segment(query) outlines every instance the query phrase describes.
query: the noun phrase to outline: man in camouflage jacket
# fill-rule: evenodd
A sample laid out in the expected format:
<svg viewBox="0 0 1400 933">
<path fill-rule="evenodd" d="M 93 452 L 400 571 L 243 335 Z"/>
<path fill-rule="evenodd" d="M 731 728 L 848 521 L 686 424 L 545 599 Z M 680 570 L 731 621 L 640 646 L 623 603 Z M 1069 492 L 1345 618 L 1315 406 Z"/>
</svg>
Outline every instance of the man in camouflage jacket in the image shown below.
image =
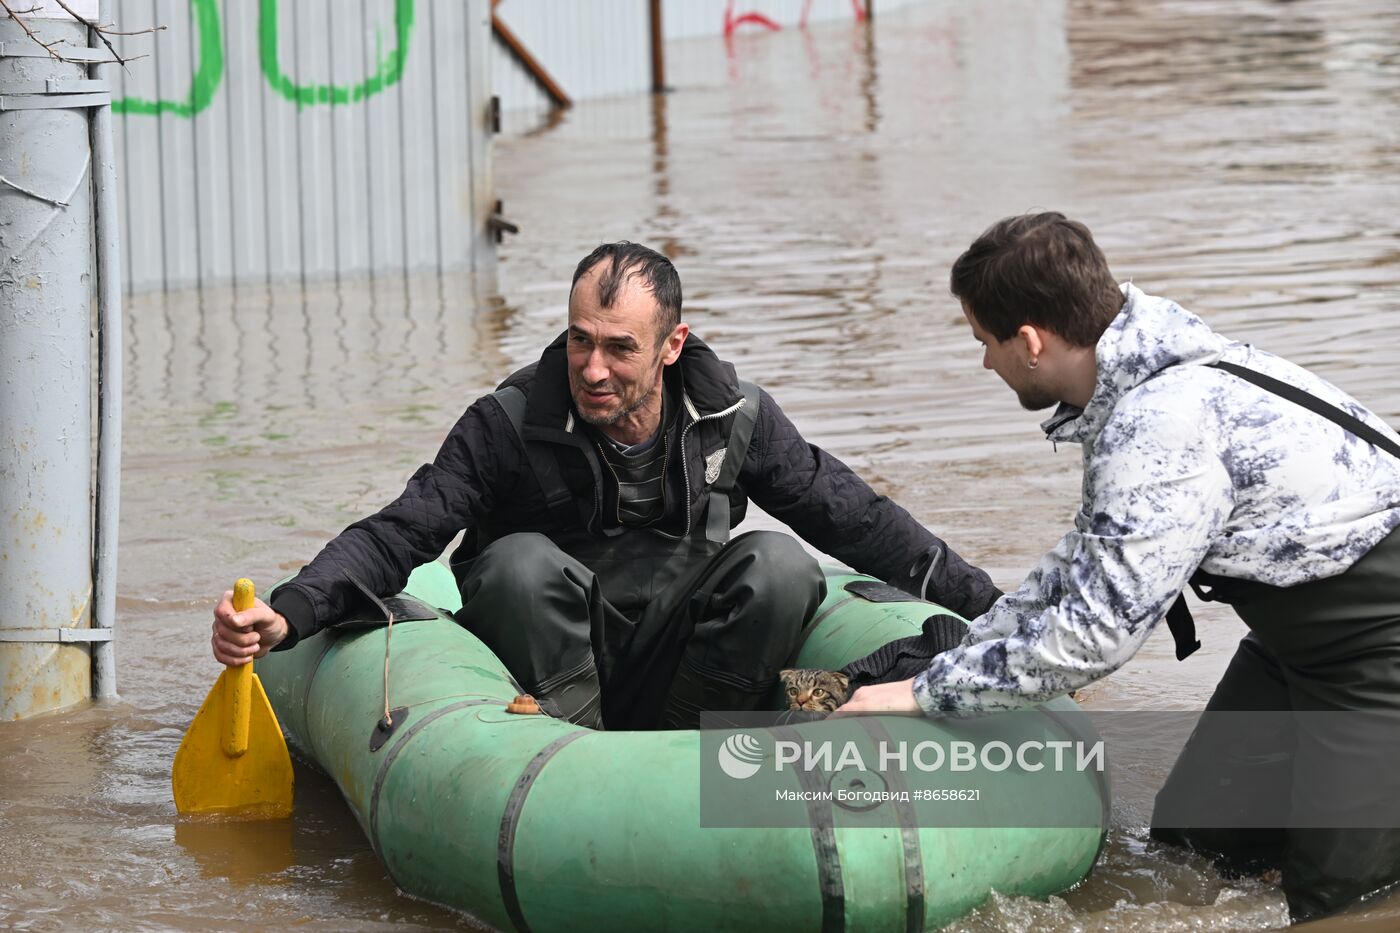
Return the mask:
<svg viewBox="0 0 1400 933">
<path fill-rule="evenodd" d="M 1116 671 L 1140 649 L 1157 623 L 1167 620 L 1182 660 L 1199 644 L 1181 592 L 1189 583 L 1205 598 L 1229 601 L 1250 628 L 1206 710 L 1226 714 L 1202 719 L 1157 800 L 1153 835 L 1212 854 L 1231 871 L 1278 867 L 1294 918 L 1317 917 L 1400 877 L 1400 558 L 1400 439 L 1383 421 L 1338 388 L 1284 359 L 1214 333 L 1200 318 L 1170 301 L 1115 282 L 1088 229 L 1054 212 L 1003 219 L 980 237 L 952 268 L 952 289 L 992 368 L 1030 410 L 1059 406 L 1044 428 L 1050 440 L 1083 448 L 1083 498 L 1072 528 L 1022 583 L 972 622 L 965 640 L 912 680 L 861 689 L 840 712 L 899 710 L 935 715 L 955 711 L 1016 709 L 1070 692 Z"/>
</svg>

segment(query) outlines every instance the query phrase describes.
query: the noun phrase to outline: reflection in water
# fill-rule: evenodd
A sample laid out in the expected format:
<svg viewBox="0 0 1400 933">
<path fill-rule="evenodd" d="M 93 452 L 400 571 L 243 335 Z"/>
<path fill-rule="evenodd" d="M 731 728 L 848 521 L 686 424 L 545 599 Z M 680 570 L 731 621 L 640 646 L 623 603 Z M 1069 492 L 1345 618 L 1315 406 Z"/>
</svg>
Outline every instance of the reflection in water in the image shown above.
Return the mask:
<svg viewBox="0 0 1400 933">
<path fill-rule="evenodd" d="M 290 819 L 258 820 L 227 820 L 180 817 L 175 824 L 174 842 L 196 861 L 205 878 L 222 879 L 241 884 L 268 881 L 294 864 L 293 838 L 294 822 Z"/>
<path fill-rule="evenodd" d="M 176 928 L 453 929 L 465 921 L 401 897 L 325 778 L 301 771 L 290 843 L 227 841 L 176 820 L 168 773 L 178 741 L 218 669 L 207 656 L 211 599 L 243 574 L 264 586 L 296 568 L 342 527 L 395 495 L 468 404 L 560 332 L 573 264 L 599 241 L 626 237 L 658 246 L 678 261 L 695 330 L 774 394 L 811 439 L 839 455 L 1010 587 L 1059 536 L 1078 500 L 1078 455 L 1041 442 L 1035 423 L 980 361 L 945 282 L 951 259 L 993 219 L 1033 208 L 1061 208 L 1093 227 L 1119 276 L 1202 312 L 1217 329 L 1312 366 L 1400 424 L 1400 333 L 1390 324 L 1399 301 L 1400 13 L 1390 1 L 1272 3 L 1261 0 L 1004 0 L 998 4 L 934 0 L 877 18 L 874 39 L 851 23 L 737 38 L 675 42 L 668 50 L 674 94 L 588 103 L 496 146 L 499 191 L 525 232 L 503 249 L 499 295 L 478 295 L 470 279 L 424 277 L 135 297 L 127 308 L 127 395 L 118 652 L 123 703 L 0 727 L 0 925 Z M 1105 856 L 1087 883 L 1049 902 L 998 897 L 958 927 L 963 930 L 1259 930 L 1284 923 L 1282 895 L 1261 881 L 1225 881 L 1198 859 L 1150 844 L 1143 832 L 1159 772 L 1125 775 Z M 1198 613 L 1205 648 L 1180 665 L 1165 634 L 1086 697 L 1095 708 L 1197 708 L 1223 669 L 1241 627 L 1215 605 Z M 1393 928 L 1400 903 L 1369 904 L 1346 929 Z"/>
</svg>

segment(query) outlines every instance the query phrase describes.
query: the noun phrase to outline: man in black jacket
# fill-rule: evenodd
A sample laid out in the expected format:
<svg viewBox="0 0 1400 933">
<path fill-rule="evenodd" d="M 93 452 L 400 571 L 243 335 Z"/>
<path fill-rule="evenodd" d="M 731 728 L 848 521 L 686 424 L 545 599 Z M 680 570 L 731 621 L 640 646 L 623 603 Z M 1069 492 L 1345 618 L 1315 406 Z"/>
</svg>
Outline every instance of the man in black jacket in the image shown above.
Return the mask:
<svg viewBox="0 0 1400 933">
<path fill-rule="evenodd" d="M 680 320 L 681 288 L 675 269 L 664 255 L 627 242 L 602 245 L 579 263 L 571 286 L 568 329 L 530 365 L 466 409 L 432 462 L 418 469 L 396 501 L 346 529 L 267 603 L 234 615 L 228 594 L 215 610 L 213 648 L 216 659 L 230 665 L 291 646 L 356 609 L 360 585 L 382 596 L 400 591 L 413 567 L 436 558 L 459 531 L 467 533 L 450 560 L 464 600 L 458 620 L 488 645 L 547 713 L 596 728 L 695 727 L 701 709 L 753 709 L 762 702 L 826 591 L 819 565 L 789 535 L 761 530 L 730 538 L 750 498 L 818 548 L 855 567 L 974 618 L 1000 595 L 984 572 L 968 565 L 894 502 L 876 493 L 840 461 L 805 441 L 768 394 L 741 380 Z"/>
</svg>

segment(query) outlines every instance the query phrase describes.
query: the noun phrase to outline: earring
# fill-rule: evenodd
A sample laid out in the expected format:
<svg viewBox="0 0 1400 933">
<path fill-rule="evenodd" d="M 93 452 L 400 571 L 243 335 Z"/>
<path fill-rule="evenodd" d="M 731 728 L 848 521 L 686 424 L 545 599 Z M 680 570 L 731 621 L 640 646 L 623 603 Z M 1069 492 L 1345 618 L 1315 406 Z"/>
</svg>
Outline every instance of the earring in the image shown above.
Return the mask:
<svg viewBox="0 0 1400 933">
<path fill-rule="evenodd" d="M 1038 358 L 1031 358 L 1027 363 L 1028 368 L 1032 370 L 1036 369 L 1038 366 Z"/>
</svg>

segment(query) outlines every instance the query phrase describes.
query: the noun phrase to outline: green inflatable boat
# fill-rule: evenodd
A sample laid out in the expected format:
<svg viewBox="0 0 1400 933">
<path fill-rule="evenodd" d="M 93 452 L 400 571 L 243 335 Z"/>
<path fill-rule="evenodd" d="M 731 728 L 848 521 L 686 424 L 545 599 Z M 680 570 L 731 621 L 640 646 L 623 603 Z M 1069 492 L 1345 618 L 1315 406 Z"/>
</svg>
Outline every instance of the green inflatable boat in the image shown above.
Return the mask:
<svg viewBox="0 0 1400 933">
<path fill-rule="evenodd" d="M 393 729 L 383 729 L 386 626 L 335 627 L 258 661 L 257 672 L 294 750 L 334 779 L 396 884 L 408 894 L 453 908 L 494 929 L 527 931 L 625 931 L 920 930 L 937 928 L 969 912 L 992 892 L 1046 897 L 1078 884 L 1098 857 L 1108 819 L 1107 783 L 1099 771 L 1004 768 L 974 778 L 989 799 L 946 820 L 931 819 L 912 802 L 972 784 L 949 769 L 901 772 L 907 784 L 882 783 L 886 793 L 848 805 L 812 793 L 811 776 L 792 770 L 759 778 L 806 794 L 801 824 L 764 828 L 714 825 L 727 785 L 748 787 L 721 774 L 712 762 L 723 732 L 597 732 L 544 716 L 506 712 L 518 686 L 492 652 L 450 618 L 461 602 L 449 570 L 434 562 L 414 571 L 404 595 L 443 612 L 407 612 L 432 618 L 395 622 L 389 636 Z M 919 633 L 931 604 L 900 597 L 866 577 L 828 570 L 828 594 L 795 660 L 796 666 L 835 669 L 901 637 Z M 769 731 L 807 742 L 837 735 L 938 744 L 979 728 L 976 721 L 880 716 L 790 724 Z M 1074 702 L 1063 698 L 994 726 L 1005 741 L 1083 739 L 1085 726 Z M 1044 813 L 1050 806 L 1065 817 L 1047 827 Z"/>
</svg>

